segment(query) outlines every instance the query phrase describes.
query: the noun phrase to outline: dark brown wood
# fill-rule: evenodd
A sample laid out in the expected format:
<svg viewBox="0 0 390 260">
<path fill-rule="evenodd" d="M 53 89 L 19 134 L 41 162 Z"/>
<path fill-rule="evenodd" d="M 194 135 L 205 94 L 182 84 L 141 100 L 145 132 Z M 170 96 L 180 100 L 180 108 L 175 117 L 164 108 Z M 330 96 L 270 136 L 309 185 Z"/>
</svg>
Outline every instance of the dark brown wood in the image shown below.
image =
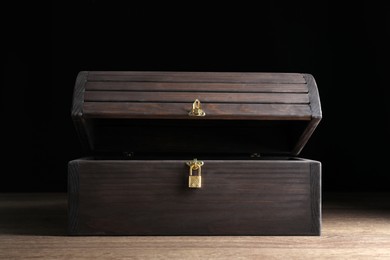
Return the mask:
<svg viewBox="0 0 390 260">
<path fill-rule="evenodd" d="M 207 236 L 152 236 L 66 237 L 66 218 L 66 198 L 64 193 L 2 193 L 0 197 L 0 259 L 100 259 L 104 258 L 121 259 L 165 259 L 174 260 L 197 259 L 298 259 L 302 260 L 325 259 L 390 259 L 390 192 L 352 192 L 330 193 L 324 193 L 323 214 L 324 223 L 321 237 L 311 236 Z"/>
<path fill-rule="evenodd" d="M 96 150 L 95 144 L 101 142 L 96 138 L 101 138 L 98 121 L 102 119 L 111 119 L 115 125 L 114 129 L 119 127 L 117 122 L 128 123 L 116 119 L 139 120 L 156 120 L 165 119 L 161 126 L 154 125 L 155 132 L 150 136 L 146 136 L 141 132 L 122 132 L 123 135 L 112 141 L 129 140 L 128 135 L 134 135 L 135 140 L 142 139 L 149 140 L 159 135 L 157 133 L 173 120 L 191 121 L 196 122 L 190 130 L 189 135 L 198 128 L 196 124 L 204 121 L 215 120 L 234 121 L 239 120 L 244 121 L 253 120 L 274 122 L 274 131 L 269 131 L 271 135 L 284 134 L 276 137 L 260 136 L 262 138 L 286 140 L 286 145 L 276 147 L 289 147 L 276 153 L 298 155 L 310 137 L 322 117 L 317 87 L 312 76 L 307 74 L 287 73 L 196 72 L 106 72 L 83 72 L 77 81 L 75 92 L 75 103 L 73 117 L 84 143 L 93 151 Z M 216 147 L 236 147 L 232 143 L 239 139 L 233 140 L 229 137 L 235 129 L 227 124 L 225 129 L 220 129 L 220 135 L 224 137 L 224 142 L 207 145 L 203 148 L 211 153 L 216 152 Z M 206 117 L 191 117 L 187 114 L 192 108 L 192 103 L 196 98 L 200 99 L 203 108 L 206 113 Z M 160 145 L 169 147 L 178 140 L 174 137 L 180 132 L 180 126 L 171 132 L 171 136 L 165 136 L 157 142 L 167 142 Z M 280 125 L 279 121 L 288 121 L 291 125 L 291 134 L 277 129 Z M 262 147 L 263 142 L 258 142 L 258 152 L 275 151 L 269 147 Z M 114 143 L 111 147 L 124 147 Z M 144 148 L 150 148 L 155 143 L 151 143 Z M 127 151 L 138 145 L 130 145 Z M 307 121 L 303 126 L 299 121 Z M 201 136 L 207 135 L 208 129 Z M 225 151 L 234 152 L 233 148 Z M 244 135 L 245 131 L 236 133 Z M 188 149 L 180 152 L 190 152 Z"/>
<path fill-rule="evenodd" d="M 296 83 L 306 83 L 306 82 L 302 74 L 296 73 L 271 73 L 241 72 L 179 72 L 133 71 L 95 71 L 88 74 L 88 81 L 130 81 L 153 82 L 205 82 L 222 83 L 226 82 L 231 83 L 289 83 L 287 84 Z"/>
<path fill-rule="evenodd" d="M 183 103 L 192 102 L 196 99 L 200 100 L 204 103 L 236 103 L 240 104 L 251 103 L 268 103 L 305 104 L 309 103 L 309 96 L 305 93 L 250 93 L 252 94 L 244 93 L 218 93 L 196 92 L 135 92 L 113 91 L 86 91 L 84 98 L 85 102 L 154 102 L 173 103 L 178 102 Z"/>
<path fill-rule="evenodd" d="M 224 119 L 232 119 L 271 120 L 310 120 L 311 116 L 310 106 L 306 105 L 293 104 L 295 105 L 280 104 L 203 104 L 202 107 L 206 113 L 206 117 L 189 117 L 188 113 L 192 108 L 192 102 L 186 103 L 138 103 L 116 102 L 85 102 L 83 108 L 84 116 L 90 118 L 135 118 L 156 119 L 161 118 L 174 119 L 197 120 Z"/>
<path fill-rule="evenodd" d="M 306 129 L 304 130 L 295 147 L 292 152 L 292 155 L 298 155 L 308 141 L 311 136 L 318 125 L 322 118 L 322 114 L 319 96 L 318 89 L 315 81 L 313 76 L 309 74 L 304 74 L 304 76 L 308 84 L 309 93 L 310 107 L 312 118 Z"/>
<path fill-rule="evenodd" d="M 310 164 L 310 175 L 311 187 L 312 187 L 310 196 L 311 200 L 311 214 L 313 219 L 316 219 L 316 221 L 312 221 L 312 229 L 311 227 L 312 232 L 317 234 L 319 235 L 321 234 L 322 218 L 322 194 L 321 190 L 322 184 L 322 172 L 321 163 L 317 161 L 312 161 Z"/>
<path fill-rule="evenodd" d="M 314 78 L 311 74 L 303 74 L 307 82 L 307 84 L 309 91 L 309 95 L 310 105 L 313 117 L 321 119 L 322 117 L 322 113 L 320 101 L 318 88 Z"/>
<path fill-rule="evenodd" d="M 293 156 L 297 156 L 302 150 L 317 126 L 321 119 L 312 117 L 307 126 L 304 130 L 301 135 L 298 139 L 298 141 L 295 146 L 291 153 Z"/>
<path fill-rule="evenodd" d="M 166 160 L 110 161 L 78 160 L 70 162 L 70 166 L 77 164 L 70 172 L 77 171 L 77 176 L 71 173 L 69 181 L 70 189 L 74 192 L 74 183 L 78 183 L 78 204 L 70 204 L 70 214 L 79 213 L 69 217 L 76 226 L 68 231 L 73 235 L 319 235 L 320 216 L 318 196 L 320 181 L 315 179 L 320 177 L 314 161 L 302 160 L 258 160 L 228 161 L 206 160 L 202 170 L 203 185 L 201 189 L 188 189 L 188 167 L 183 160 Z M 72 179 L 79 177 L 79 182 Z M 77 211 L 71 208 L 77 206 Z M 315 172 L 311 172 L 315 167 Z"/>
<path fill-rule="evenodd" d="M 79 161 L 75 160 L 77 161 L 70 162 L 68 165 L 68 217 L 69 215 L 68 222 L 68 229 L 70 233 L 77 232 L 78 222 L 79 216 L 78 211 L 79 211 L 78 207 L 79 203 L 79 193 L 80 189 L 79 182 L 79 172 L 80 174 L 79 165 Z"/>
<path fill-rule="evenodd" d="M 82 116 L 83 112 L 82 110 L 83 108 L 84 96 L 85 86 L 86 82 L 87 84 L 88 72 L 84 71 L 80 71 L 77 76 L 73 94 L 73 98 L 72 109 L 71 113 L 72 117 Z"/>
<path fill-rule="evenodd" d="M 87 122 L 83 116 L 83 109 L 84 99 L 85 85 L 87 81 L 88 76 L 88 72 L 84 71 L 80 71 L 76 79 L 76 83 L 74 88 L 73 99 L 71 114 L 77 133 L 82 144 L 85 151 L 86 150 L 93 149 L 94 144 L 92 136 L 92 127 L 89 122 Z"/>
<path fill-rule="evenodd" d="M 321 166 L 319 162 L 299 159 L 287 159 L 288 153 L 298 154 L 309 138 L 321 118 L 321 112 L 318 93 L 313 77 L 309 75 L 289 73 L 142 72 L 81 72 L 76 82 L 72 115 L 80 134 L 99 159 L 76 160 L 69 163 L 68 185 L 69 189 L 69 233 L 75 235 L 319 235 L 321 228 Z M 188 189 L 189 168 L 185 162 L 195 157 L 205 161 L 202 171 L 203 184 L 201 189 Z M 202 109 L 206 112 L 206 117 L 190 117 L 188 114 L 196 97 L 201 100 Z M 133 154 L 132 160 L 123 160 L 122 153 Z M 262 159 L 264 155 L 283 156 L 278 159 Z M 260 159 L 252 159 L 251 153 L 261 154 Z"/>
<path fill-rule="evenodd" d="M 123 81 L 91 81 L 87 83 L 85 87 L 87 91 L 154 91 L 159 92 L 163 91 L 170 92 L 181 92 L 192 91 L 208 92 L 247 93 L 253 92 L 256 93 L 308 93 L 307 83 L 297 83 L 293 84 L 287 83 L 233 83 L 229 82 L 223 83 L 199 83 L 187 82 L 183 83 L 179 82 L 151 82 Z"/>
</svg>

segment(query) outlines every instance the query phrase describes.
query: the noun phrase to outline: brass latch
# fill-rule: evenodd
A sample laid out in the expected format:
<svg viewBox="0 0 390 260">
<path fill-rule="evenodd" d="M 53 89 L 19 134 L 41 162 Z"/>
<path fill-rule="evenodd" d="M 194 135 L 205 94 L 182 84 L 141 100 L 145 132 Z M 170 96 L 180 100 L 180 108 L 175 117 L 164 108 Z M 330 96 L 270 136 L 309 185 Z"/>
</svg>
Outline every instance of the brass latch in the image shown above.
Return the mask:
<svg viewBox="0 0 390 260">
<path fill-rule="evenodd" d="M 189 171 L 189 188 L 201 188 L 202 181 L 201 178 L 201 168 L 204 164 L 204 162 L 203 161 L 199 161 L 196 159 L 193 160 L 186 163 L 190 168 Z M 193 171 L 198 171 L 198 175 L 193 175 Z"/>
<path fill-rule="evenodd" d="M 190 116 L 205 116 L 206 114 L 201 108 L 201 104 L 199 100 L 200 99 L 195 99 L 194 103 L 193 101 L 192 110 L 187 114 Z"/>
</svg>

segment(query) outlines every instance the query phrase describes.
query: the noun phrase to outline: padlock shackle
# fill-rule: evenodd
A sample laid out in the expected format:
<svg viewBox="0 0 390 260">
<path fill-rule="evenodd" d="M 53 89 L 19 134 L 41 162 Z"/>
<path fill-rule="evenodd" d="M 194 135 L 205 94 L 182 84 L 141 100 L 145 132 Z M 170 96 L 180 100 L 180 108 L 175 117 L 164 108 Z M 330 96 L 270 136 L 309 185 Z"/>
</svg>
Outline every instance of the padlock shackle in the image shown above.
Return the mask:
<svg viewBox="0 0 390 260">
<path fill-rule="evenodd" d="M 190 176 L 193 176 L 193 170 L 197 170 L 198 172 L 198 176 L 201 176 L 201 166 L 195 164 L 191 164 L 193 165 L 190 165 Z"/>
</svg>

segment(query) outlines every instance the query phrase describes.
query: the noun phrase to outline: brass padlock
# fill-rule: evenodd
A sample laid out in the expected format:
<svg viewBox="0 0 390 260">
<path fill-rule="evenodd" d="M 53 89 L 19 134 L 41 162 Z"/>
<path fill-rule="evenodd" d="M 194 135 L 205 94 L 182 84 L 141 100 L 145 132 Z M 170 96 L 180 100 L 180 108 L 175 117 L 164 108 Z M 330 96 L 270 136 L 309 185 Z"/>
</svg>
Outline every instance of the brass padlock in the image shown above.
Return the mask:
<svg viewBox="0 0 390 260">
<path fill-rule="evenodd" d="M 187 161 L 187 165 L 190 167 L 189 176 L 189 188 L 201 188 L 202 183 L 201 174 L 201 165 L 202 167 L 204 163 L 201 161 L 197 161 L 197 159 L 192 160 L 194 161 L 188 162 Z M 195 170 L 196 172 L 196 170 L 198 171 L 198 175 L 193 175 L 193 171 Z"/>
<path fill-rule="evenodd" d="M 198 175 L 193 175 L 193 170 L 195 166 L 193 165 L 191 166 L 190 167 L 189 184 L 189 188 L 201 188 L 201 169 L 199 166 L 198 171 Z"/>
</svg>

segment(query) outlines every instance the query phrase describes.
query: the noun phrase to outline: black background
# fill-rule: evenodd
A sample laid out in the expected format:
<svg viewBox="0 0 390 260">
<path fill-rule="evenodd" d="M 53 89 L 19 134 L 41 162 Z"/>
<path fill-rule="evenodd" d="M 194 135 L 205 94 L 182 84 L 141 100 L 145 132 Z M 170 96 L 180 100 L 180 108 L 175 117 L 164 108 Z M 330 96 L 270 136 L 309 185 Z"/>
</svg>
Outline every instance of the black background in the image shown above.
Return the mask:
<svg viewBox="0 0 390 260">
<path fill-rule="evenodd" d="M 66 191 L 67 161 L 85 155 L 82 151 L 70 118 L 70 111 L 73 87 L 77 73 L 82 70 L 143 70 L 301 72 L 313 74 L 319 87 L 324 118 L 301 155 L 305 157 L 323 161 L 323 187 L 324 191 L 335 190 L 389 190 L 390 178 L 388 150 L 390 146 L 389 57 L 389 42 L 385 39 L 390 35 L 389 10 L 373 1 L 364 4 L 342 5 L 326 1 L 297 2 L 261 1 L 258 6 L 240 5 L 223 2 L 216 6 L 201 4 L 178 3 L 168 6 L 149 2 L 142 5 L 127 2 L 86 0 L 73 3 L 69 1 L 57 1 L 50 4 L 14 1 L 14 4 L 2 7 L 2 59 L 3 71 L 1 89 L 1 169 L 0 192 Z"/>
</svg>

